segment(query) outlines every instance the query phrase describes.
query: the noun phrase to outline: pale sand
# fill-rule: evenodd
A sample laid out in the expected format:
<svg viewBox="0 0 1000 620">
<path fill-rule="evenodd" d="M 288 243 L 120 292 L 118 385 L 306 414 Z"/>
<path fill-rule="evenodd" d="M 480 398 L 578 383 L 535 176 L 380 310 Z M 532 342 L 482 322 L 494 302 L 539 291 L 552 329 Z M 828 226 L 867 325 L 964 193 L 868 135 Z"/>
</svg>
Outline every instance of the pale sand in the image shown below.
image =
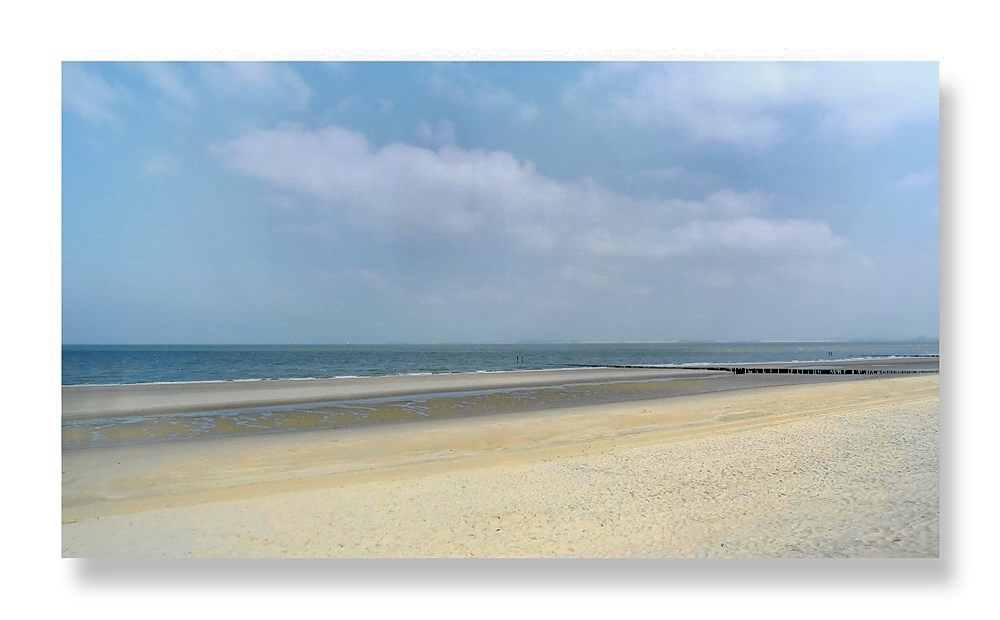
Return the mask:
<svg viewBox="0 0 1000 620">
<path fill-rule="evenodd" d="M 938 375 L 752 389 L 531 413 L 429 421 L 370 427 L 64 452 L 63 555 L 69 557 L 824 557 L 937 557 L 938 551 Z"/>
</svg>

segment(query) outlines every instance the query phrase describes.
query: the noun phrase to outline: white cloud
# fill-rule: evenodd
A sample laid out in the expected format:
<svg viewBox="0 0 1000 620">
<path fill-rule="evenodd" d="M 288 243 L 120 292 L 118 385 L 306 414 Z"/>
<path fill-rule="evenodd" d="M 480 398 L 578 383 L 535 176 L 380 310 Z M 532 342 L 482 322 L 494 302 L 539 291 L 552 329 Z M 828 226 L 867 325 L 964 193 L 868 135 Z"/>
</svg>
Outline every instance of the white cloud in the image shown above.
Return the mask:
<svg viewBox="0 0 1000 620">
<path fill-rule="evenodd" d="M 768 112 L 769 108 L 787 98 L 793 77 L 777 66 L 757 63 L 743 65 L 730 63 L 607 63 L 585 71 L 581 81 L 567 90 L 564 100 L 568 108 L 596 117 L 607 115 L 643 125 L 678 126 L 692 138 L 699 141 L 717 141 L 764 147 L 771 145 L 781 137 L 781 124 Z"/>
<path fill-rule="evenodd" d="M 591 230 L 580 240 L 591 254 L 656 260 L 678 257 L 690 257 L 702 255 L 736 255 L 806 257 L 831 253 L 847 247 L 847 240 L 835 236 L 828 224 L 806 220 L 770 220 L 753 217 L 744 217 L 731 220 L 694 220 L 672 229 L 641 231 L 629 231 L 623 235 L 604 229 Z"/>
<path fill-rule="evenodd" d="M 894 184 L 895 187 L 903 189 L 915 189 L 930 186 L 938 181 L 938 173 L 935 171 L 921 171 L 907 174 L 897 180 Z"/>
<path fill-rule="evenodd" d="M 285 105 L 297 109 L 305 109 L 311 94 L 311 90 L 298 73 L 286 65 L 258 62 L 229 62 L 208 64 L 201 67 L 201 76 L 207 86 L 220 95 L 230 97 L 248 97 L 259 104 Z"/>
<path fill-rule="evenodd" d="M 163 118 L 176 121 L 193 118 L 202 104 L 223 105 L 247 105 L 260 108 L 273 107 L 301 110 L 307 107 L 312 90 L 293 69 L 285 65 L 259 62 L 181 63 L 140 62 L 128 65 L 161 97 L 159 111 Z M 94 76 L 88 76 L 89 82 L 82 85 L 79 81 L 73 87 L 77 97 L 89 92 L 88 98 L 106 101 L 105 107 L 113 106 L 131 94 L 119 87 L 117 91 L 96 81 Z"/>
<path fill-rule="evenodd" d="M 717 185 L 722 182 L 722 176 L 716 173 L 693 172 L 681 166 L 673 166 L 667 168 L 641 171 L 627 174 L 629 178 L 640 181 L 645 181 L 675 185 L 682 185 L 705 186 Z"/>
<path fill-rule="evenodd" d="M 593 119 L 608 116 L 643 125 L 676 128 L 695 141 L 734 144 L 757 149 L 766 149 L 798 130 L 790 115 L 805 110 L 819 113 L 818 130 L 862 143 L 875 141 L 904 123 L 937 118 L 938 86 L 936 65 L 932 63 L 755 63 L 712 62 L 704 63 L 677 62 L 628 64 L 614 63 L 599 65 L 584 72 L 580 81 L 565 92 L 564 105 Z"/>
<path fill-rule="evenodd" d="M 879 139 L 901 125 L 909 122 L 937 119 L 939 110 L 939 92 L 937 66 L 933 63 L 857 63 L 811 64 L 807 80 L 802 86 L 802 97 L 820 105 L 825 111 L 824 125 L 827 130 L 846 135 L 855 141 L 866 143 Z"/>
<path fill-rule="evenodd" d="M 421 138 L 426 141 L 439 146 L 449 144 L 454 144 L 456 141 L 456 132 L 454 123 L 446 120 L 441 120 L 433 126 L 425 121 L 421 121 L 418 126 L 418 131 Z"/>
<path fill-rule="evenodd" d="M 109 83 L 98 75 L 88 70 L 80 63 L 67 62 L 63 64 L 63 106 L 91 122 L 104 122 L 118 125 L 120 121 L 117 112 L 120 106 L 132 100 L 132 93 L 123 86 Z"/>
<path fill-rule="evenodd" d="M 522 121 L 533 121 L 540 115 L 537 107 L 520 100 L 510 91 L 502 88 L 488 87 L 475 90 L 473 94 L 474 100 L 482 107 L 488 108 L 509 109 L 515 112 Z"/>
<path fill-rule="evenodd" d="M 181 167 L 175 159 L 166 154 L 160 153 L 147 158 L 142 165 L 142 173 L 148 177 L 162 177 L 174 175 L 181 171 Z"/>
<path fill-rule="evenodd" d="M 218 147 L 218 152 L 238 171 L 312 198 L 350 226 L 404 242 L 422 239 L 434 244 L 505 243 L 518 250 L 571 262 L 621 257 L 633 260 L 659 261 L 718 253 L 734 256 L 782 257 L 811 256 L 843 250 L 847 241 L 836 236 L 825 222 L 771 219 L 764 216 L 769 200 L 763 194 L 718 190 L 700 200 L 627 198 L 590 182 L 576 184 L 557 182 L 539 173 L 530 161 L 520 161 L 507 152 L 462 149 L 450 144 L 434 150 L 396 143 L 374 150 L 365 136 L 335 126 L 312 132 L 293 125 L 254 132 Z"/>
<path fill-rule="evenodd" d="M 537 107 L 522 100 L 509 90 L 489 83 L 469 73 L 460 73 L 453 75 L 446 75 L 440 71 L 430 77 L 430 85 L 433 92 L 446 97 L 455 103 L 462 105 L 473 105 L 481 109 L 506 111 L 514 114 L 519 120 L 527 122 L 535 120 L 540 114 Z"/>
<path fill-rule="evenodd" d="M 194 92 L 185 84 L 185 80 L 181 70 L 174 66 L 164 63 L 140 63 L 140 67 L 148 80 L 165 96 L 172 101 L 191 108 L 197 104 L 197 98 Z"/>
</svg>

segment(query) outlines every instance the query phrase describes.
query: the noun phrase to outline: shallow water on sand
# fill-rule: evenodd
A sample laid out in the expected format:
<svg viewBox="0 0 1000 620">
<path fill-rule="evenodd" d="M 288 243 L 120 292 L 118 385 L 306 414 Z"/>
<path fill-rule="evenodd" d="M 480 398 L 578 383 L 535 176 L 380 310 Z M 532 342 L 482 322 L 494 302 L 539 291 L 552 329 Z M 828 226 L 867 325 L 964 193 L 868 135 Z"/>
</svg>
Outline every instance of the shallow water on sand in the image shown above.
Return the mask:
<svg viewBox="0 0 1000 620">
<path fill-rule="evenodd" d="M 726 373 L 715 377 L 596 383 L 530 388 L 517 388 L 390 398 L 370 399 L 229 411 L 158 415 L 64 422 L 62 432 L 63 447 L 70 449 L 124 444 L 220 437 L 261 433 L 340 428 L 368 424 L 413 421 L 425 419 L 526 412 L 565 407 L 640 400 L 735 389 L 795 383 L 859 380 L 855 377 L 823 375 L 733 375 Z"/>
</svg>

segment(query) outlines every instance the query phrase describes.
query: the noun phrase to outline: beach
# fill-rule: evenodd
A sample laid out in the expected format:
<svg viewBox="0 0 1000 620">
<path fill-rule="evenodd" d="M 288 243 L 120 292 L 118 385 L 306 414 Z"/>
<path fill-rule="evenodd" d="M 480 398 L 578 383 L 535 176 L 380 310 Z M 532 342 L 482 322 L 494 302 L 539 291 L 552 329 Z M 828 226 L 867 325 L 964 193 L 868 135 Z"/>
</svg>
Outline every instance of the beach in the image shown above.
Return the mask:
<svg viewBox="0 0 1000 620">
<path fill-rule="evenodd" d="M 690 378 L 718 375 L 708 371 L 690 371 L 671 369 L 635 369 L 590 368 L 569 370 L 357 377 L 324 379 L 268 381 L 233 381 L 121 385 L 63 386 L 63 419 L 71 420 L 143 413 L 148 414 L 231 409 L 317 403 L 339 400 L 364 399 L 477 390 L 494 390 L 627 380 L 632 381 L 680 377 Z"/>
<path fill-rule="evenodd" d="M 443 417 L 400 423 L 63 450 L 63 556 L 70 557 L 938 557 L 938 374 L 770 385 L 489 415 Z"/>
</svg>

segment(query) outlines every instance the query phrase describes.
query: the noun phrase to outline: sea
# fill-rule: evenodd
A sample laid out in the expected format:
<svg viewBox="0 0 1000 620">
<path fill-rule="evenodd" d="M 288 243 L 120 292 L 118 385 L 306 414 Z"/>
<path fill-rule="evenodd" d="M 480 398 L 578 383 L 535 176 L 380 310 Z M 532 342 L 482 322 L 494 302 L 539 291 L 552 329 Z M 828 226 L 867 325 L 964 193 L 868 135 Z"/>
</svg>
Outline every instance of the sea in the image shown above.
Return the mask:
<svg viewBox="0 0 1000 620">
<path fill-rule="evenodd" d="M 750 363 L 831 361 L 939 355 L 939 342 L 751 342 L 610 343 L 390 345 L 64 345 L 62 349 L 62 382 L 63 386 L 220 381 L 237 381 L 405 375 L 557 369 L 585 366 L 671 366 Z"/>
</svg>

